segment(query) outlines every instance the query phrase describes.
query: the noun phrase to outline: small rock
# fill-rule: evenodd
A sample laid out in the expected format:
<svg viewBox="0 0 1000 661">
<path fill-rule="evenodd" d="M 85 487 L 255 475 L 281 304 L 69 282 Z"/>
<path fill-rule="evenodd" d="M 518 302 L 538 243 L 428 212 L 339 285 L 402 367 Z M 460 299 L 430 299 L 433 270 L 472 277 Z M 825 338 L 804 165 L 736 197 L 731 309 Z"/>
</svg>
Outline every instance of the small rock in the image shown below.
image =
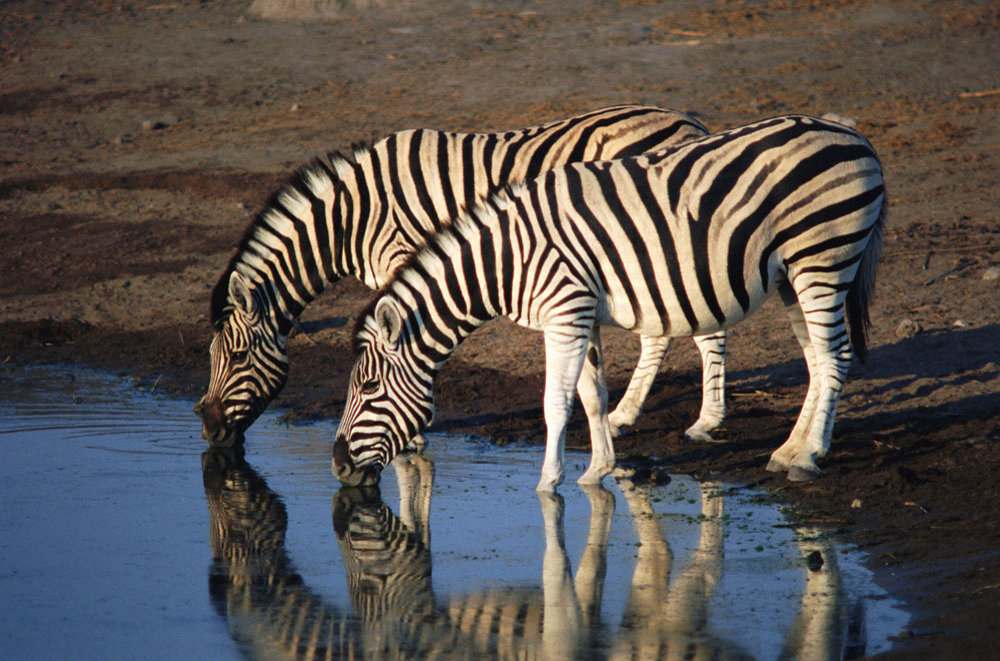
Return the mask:
<svg viewBox="0 0 1000 661">
<path fill-rule="evenodd" d="M 849 127 L 856 127 L 857 123 L 856 119 L 846 117 L 832 112 L 828 112 L 821 116 L 821 118 L 831 121 L 836 122 Z"/>
<path fill-rule="evenodd" d="M 908 339 L 912 338 L 921 332 L 922 328 L 919 323 L 911 319 L 903 319 L 896 328 L 895 335 L 899 338 L 904 339 Z"/>
<path fill-rule="evenodd" d="M 147 119 L 142 122 L 142 130 L 147 131 L 161 130 L 168 127 L 167 123 L 157 120 Z"/>
<path fill-rule="evenodd" d="M 964 320 L 959 319 L 954 322 L 952 326 L 959 328 L 968 328 L 972 326 L 971 323 Z"/>
<path fill-rule="evenodd" d="M 808 569 L 814 572 L 818 571 L 824 566 L 824 559 L 820 551 L 816 550 L 809 553 L 806 559 Z"/>
<path fill-rule="evenodd" d="M 1000 279 L 1000 267 L 996 266 L 988 267 L 983 273 L 982 278 L 985 281 L 990 281 Z"/>
<path fill-rule="evenodd" d="M 294 104 L 290 107 L 290 111 L 295 112 L 296 112 L 300 110 L 300 106 L 298 103 Z"/>
<path fill-rule="evenodd" d="M 862 508 L 862 500 L 857 498 L 856 498 L 851 502 L 850 507 L 853 509 L 858 509 Z"/>
</svg>

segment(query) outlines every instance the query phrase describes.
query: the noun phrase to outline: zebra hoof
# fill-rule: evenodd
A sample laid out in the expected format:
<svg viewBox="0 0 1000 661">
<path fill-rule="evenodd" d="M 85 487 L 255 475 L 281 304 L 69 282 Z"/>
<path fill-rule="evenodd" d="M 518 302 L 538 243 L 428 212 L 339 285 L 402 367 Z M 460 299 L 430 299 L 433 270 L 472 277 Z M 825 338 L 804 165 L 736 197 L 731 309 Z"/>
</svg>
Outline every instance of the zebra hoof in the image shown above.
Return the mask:
<svg viewBox="0 0 1000 661">
<path fill-rule="evenodd" d="M 605 476 L 612 473 L 613 467 L 605 467 L 598 469 L 590 468 L 578 478 L 577 483 L 580 486 L 586 486 L 599 485 Z"/>
<path fill-rule="evenodd" d="M 612 438 L 618 438 L 629 433 L 632 423 L 627 422 L 617 423 L 609 419 L 609 425 L 610 433 Z"/>
<path fill-rule="evenodd" d="M 788 470 L 788 480 L 798 482 L 811 481 L 821 477 L 821 472 L 818 468 L 804 467 L 793 465 Z"/>
<path fill-rule="evenodd" d="M 427 445 L 427 438 L 422 434 L 417 434 L 408 441 L 404 449 L 409 452 L 413 452 L 418 454 L 423 452 Z"/>
<path fill-rule="evenodd" d="M 536 487 L 536 492 L 554 492 L 559 485 L 563 482 L 564 476 L 560 474 L 553 477 L 547 477 L 543 475 Z"/>
<path fill-rule="evenodd" d="M 724 441 L 714 439 L 708 431 L 704 429 L 692 427 L 684 432 L 684 436 L 686 440 L 694 442 L 713 443 L 720 443 Z"/>
<path fill-rule="evenodd" d="M 766 470 L 770 472 L 784 472 L 789 470 L 790 468 L 789 464 L 772 457 L 766 467 Z"/>
</svg>

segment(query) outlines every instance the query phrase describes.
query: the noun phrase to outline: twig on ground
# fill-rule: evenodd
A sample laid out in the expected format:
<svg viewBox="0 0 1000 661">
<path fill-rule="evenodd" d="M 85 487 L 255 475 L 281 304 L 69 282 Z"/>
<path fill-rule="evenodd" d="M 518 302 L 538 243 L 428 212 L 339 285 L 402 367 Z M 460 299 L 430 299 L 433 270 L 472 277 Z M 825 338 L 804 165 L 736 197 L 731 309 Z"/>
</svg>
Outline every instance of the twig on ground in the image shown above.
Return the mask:
<svg viewBox="0 0 1000 661">
<path fill-rule="evenodd" d="M 962 270 L 977 263 L 976 261 L 966 261 L 929 279 L 924 282 L 924 286 L 929 286 L 938 280 Z"/>
<path fill-rule="evenodd" d="M 961 98 L 976 98 L 995 95 L 1000 94 L 1000 89 L 993 89 L 991 90 L 987 90 L 981 91 L 960 93 L 957 95 Z"/>
</svg>

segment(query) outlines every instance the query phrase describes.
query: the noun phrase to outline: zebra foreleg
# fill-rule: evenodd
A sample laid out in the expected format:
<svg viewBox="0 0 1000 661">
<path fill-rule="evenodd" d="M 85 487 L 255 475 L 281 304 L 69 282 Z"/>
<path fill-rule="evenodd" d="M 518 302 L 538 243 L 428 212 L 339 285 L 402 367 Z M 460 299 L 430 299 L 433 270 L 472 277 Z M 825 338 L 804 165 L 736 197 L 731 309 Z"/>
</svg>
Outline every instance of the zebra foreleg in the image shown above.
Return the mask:
<svg viewBox="0 0 1000 661">
<path fill-rule="evenodd" d="M 685 431 L 685 437 L 691 440 L 705 442 L 716 442 L 709 432 L 721 426 L 726 417 L 725 396 L 725 379 L 726 331 L 720 331 L 711 335 L 693 337 L 701 355 L 703 378 L 702 404 L 698 421 Z"/>
<path fill-rule="evenodd" d="M 591 331 L 590 342 L 577 385 L 577 390 L 588 420 L 592 449 L 591 461 L 587 470 L 578 480 L 578 484 L 583 485 L 599 484 L 603 477 L 611 473 L 614 467 L 615 461 L 611 427 L 608 421 L 608 394 L 605 380 L 603 354 L 599 330 L 596 326 Z"/>
<path fill-rule="evenodd" d="M 641 350 L 638 363 L 627 386 L 626 391 L 616 408 L 609 416 L 609 421 L 612 435 L 616 437 L 621 435 L 622 428 L 630 426 L 634 424 L 648 395 L 659 369 L 664 355 L 670 343 L 670 337 L 640 336 Z"/>
<path fill-rule="evenodd" d="M 545 391 L 543 404 L 546 427 L 546 450 L 540 479 L 536 491 L 553 491 L 564 480 L 564 445 L 566 428 L 572 408 L 575 388 L 579 380 L 587 349 L 591 323 L 581 334 L 579 326 L 562 326 L 546 328 L 544 335 L 546 363 Z"/>
</svg>

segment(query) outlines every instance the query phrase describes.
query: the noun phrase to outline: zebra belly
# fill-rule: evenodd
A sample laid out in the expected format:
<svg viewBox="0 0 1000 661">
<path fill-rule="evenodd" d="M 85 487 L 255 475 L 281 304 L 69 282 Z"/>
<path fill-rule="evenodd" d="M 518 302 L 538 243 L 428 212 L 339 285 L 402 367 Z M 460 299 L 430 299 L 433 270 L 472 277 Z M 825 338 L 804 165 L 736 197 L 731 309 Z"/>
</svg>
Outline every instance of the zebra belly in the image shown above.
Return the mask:
<svg viewBox="0 0 1000 661">
<path fill-rule="evenodd" d="M 714 284 L 711 296 L 706 296 L 704 291 L 696 286 L 686 287 L 682 294 L 672 288 L 658 289 L 654 286 L 639 287 L 634 283 L 607 294 L 599 308 L 598 321 L 600 325 L 619 326 L 642 335 L 653 336 L 686 337 L 710 333 L 734 326 L 755 312 L 775 289 L 776 273 L 766 287 L 756 278 L 746 284 L 749 303 L 745 310 L 726 284 Z M 712 278 L 713 283 L 725 282 L 719 278 Z M 709 305 L 708 298 L 715 300 Z"/>
</svg>

